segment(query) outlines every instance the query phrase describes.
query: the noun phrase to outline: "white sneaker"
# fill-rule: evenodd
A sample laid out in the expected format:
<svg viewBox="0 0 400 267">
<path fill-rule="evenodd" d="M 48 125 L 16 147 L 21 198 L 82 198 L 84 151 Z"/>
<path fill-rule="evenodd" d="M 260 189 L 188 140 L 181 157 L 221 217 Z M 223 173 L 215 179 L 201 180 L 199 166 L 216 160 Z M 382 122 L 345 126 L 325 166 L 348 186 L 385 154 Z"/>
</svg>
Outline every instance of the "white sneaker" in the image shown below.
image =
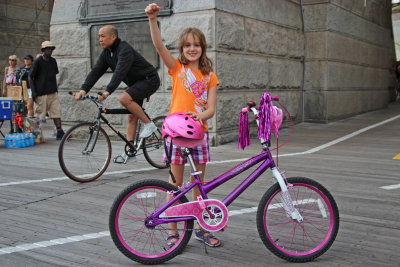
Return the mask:
<svg viewBox="0 0 400 267">
<path fill-rule="evenodd" d="M 126 164 L 128 162 L 132 163 L 137 161 L 136 156 L 128 157 L 130 156 L 128 156 L 124 153 L 121 155 L 117 155 L 119 156 L 114 157 L 114 163 L 123 164 L 121 163 Z"/>
<path fill-rule="evenodd" d="M 146 124 L 144 124 L 143 131 L 140 133 L 139 138 L 146 138 L 148 137 L 157 130 L 157 126 L 152 122 Z"/>
</svg>

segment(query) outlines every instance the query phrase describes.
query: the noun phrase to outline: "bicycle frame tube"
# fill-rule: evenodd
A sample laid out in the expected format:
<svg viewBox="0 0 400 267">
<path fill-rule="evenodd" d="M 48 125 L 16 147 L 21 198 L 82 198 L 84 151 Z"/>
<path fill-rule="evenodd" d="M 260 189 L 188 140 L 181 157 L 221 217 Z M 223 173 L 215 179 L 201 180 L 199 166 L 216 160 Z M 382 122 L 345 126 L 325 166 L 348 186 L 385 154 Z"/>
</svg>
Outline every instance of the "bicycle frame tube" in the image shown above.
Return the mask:
<svg viewBox="0 0 400 267">
<path fill-rule="evenodd" d="M 148 218 L 151 220 L 153 226 L 164 223 L 181 221 L 186 220 L 194 220 L 195 218 L 191 216 L 172 218 L 158 218 L 161 214 L 181 197 L 184 195 L 194 187 L 198 186 L 204 199 L 207 199 L 206 194 L 232 178 L 261 162 L 265 161 L 255 170 L 236 188 L 222 201 L 227 206 L 231 203 L 249 186 L 263 173 L 269 168 L 274 168 L 275 166 L 272 156 L 269 150 L 267 150 L 239 164 L 216 178 L 212 181 L 204 185 L 200 183 L 191 183 L 178 194 L 166 203 Z M 199 182 L 200 182 L 200 178 L 197 173 L 194 177 Z"/>
<path fill-rule="evenodd" d="M 127 143 L 131 149 L 135 149 L 133 145 L 127 140 L 125 136 L 112 125 L 102 114 L 99 114 L 99 118 L 111 128 L 121 139 L 125 141 L 126 145 Z"/>
<path fill-rule="evenodd" d="M 194 187 L 197 186 L 197 183 L 192 183 L 171 199 L 155 212 L 150 216 L 153 224 L 157 224 L 171 222 L 176 222 L 184 220 L 195 220 L 195 217 L 189 216 L 173 218 L 159 218 L 159 214 L 160 216 L 167 208 L 171 207 L 173 203 L 174 203 Z"/>
<path fill-rule="evenodd" d="M 264 160 L 264 162 L 255 170 L 237 187 L 222 201 L 226 206 L 228 206 L 261 175 L 269 168 L 274 168 L 275 164 L 272 158 L 272 156 L 269 150 L 263 152 L 241 163 L 224 173 L 219 176 L 210 182 L 204 185 L 200 185 L 206 194 L 232 178 L 252 167 L 258 163 Z"/>
</svg>

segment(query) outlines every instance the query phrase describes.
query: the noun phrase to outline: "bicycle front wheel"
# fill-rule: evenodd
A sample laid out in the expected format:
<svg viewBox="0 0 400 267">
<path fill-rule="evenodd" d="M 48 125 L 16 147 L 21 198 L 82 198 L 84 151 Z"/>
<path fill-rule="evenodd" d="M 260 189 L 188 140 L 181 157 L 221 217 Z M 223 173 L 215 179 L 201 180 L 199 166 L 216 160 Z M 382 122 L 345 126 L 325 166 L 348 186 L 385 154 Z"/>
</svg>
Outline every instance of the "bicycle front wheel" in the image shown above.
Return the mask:
<svg viewBox="0 0 400 267">
<path fill-rule="evenodd" d="M 164 148 L 164 140 L 162 137 L 162 125 L 166 116 L 159 116 L 152 120 L 157 127 L 157 131 L 147 138 L 145 140 L 143 147 L 143 153 L 146 159 L 153 167 L 161 169 L 166 168 L 166 164 L 163 160 Z"/>
<path fill-rule="evenodd" d="M 283 198 L 281 189 L 278 183 L 274 185 L 265 193 L 260 202 L 257 214 L 257 226 L 260 237 L 267 248 L 277 256 L 291 262 L 305 262 L 313 260 L 326 252 L 335 240 L 339 226 L 339 212 L 335 200 L 325 187 L 318 183 L 308 178 L 288 178 L 288 183 L 292 184 L 293 188 L 288 190 L 294 206 L 299 212 L 303 218 L 302 223 L 292 219 L 288 214 L 282 201 Z"/>
<path fill-rule="evenodd" d="M 97 127 L 94 123 L 84 122 L 76 125 L 69 129 L 63 137 L 59 146 L 58 156 L 60 165 L 64 173 L 71 179 L 78 182 L 89 182 L 95 180 L 103 174 L 107 168 L 110 162 L 112 150 L 110 140 L 106 132 L 101 127 L 97 132 Z"/>
<path fill-rule="evenodd" d="M 109 227 L 111 236 L 116 246 L 124 255 L 133 260 L 145 264 L 158 264 L 171 259 L 180 253 L 186 246 L 191 236 L 193 227 L 193 220 L 178 222 L 175 230 L 179 235 L 177 243 L 170 248 L 167 244 L 167 239 L 170 229 L 169 224 L 160 224 L 154 227 L 149 227 L 145 225 L 145 220 L 155 211 L 165 204 L 167 199 L 168 191 L 177 191 L 176 187 L 164 181 L 158 180 L 142 180 L 131 185 L 121 192 L 112 205 L 109 220 Z M 187 197 L 183 196 L 176 202 L 178 204 L 188 202 Z"/>
</svg>

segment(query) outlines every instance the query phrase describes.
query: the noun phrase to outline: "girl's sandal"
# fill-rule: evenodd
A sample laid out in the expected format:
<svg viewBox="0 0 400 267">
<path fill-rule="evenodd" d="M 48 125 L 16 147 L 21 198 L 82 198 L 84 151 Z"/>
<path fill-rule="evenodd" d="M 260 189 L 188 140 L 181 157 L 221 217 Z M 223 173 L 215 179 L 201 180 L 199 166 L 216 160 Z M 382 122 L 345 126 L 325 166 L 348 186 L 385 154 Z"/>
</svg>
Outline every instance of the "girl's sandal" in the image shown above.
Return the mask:
<svg viewBox="0 0 400 267">
<path fill-rule="evenodd" d="M 217 247 L 221 245 L 221 243 L 214 235 L 209 232 L 204 230 L 205 229 L 199 229 L 201 230 L 196 229 L 195 232 L 195 239 L 202 241 L 207 245 L 211 247 Z M 218 241 L 217 243 L 213 244 L 211 241 L 211 239 L 214 239 Z"/>
<path fill-rule="evenodd" d="M 179 240 L 179 234 L 175 233 L 174 234 L 170 234 L 168 235 L 166 240 L 167 242 L 167 246 L 170 248 L 174 246 Z"/>
</svg>

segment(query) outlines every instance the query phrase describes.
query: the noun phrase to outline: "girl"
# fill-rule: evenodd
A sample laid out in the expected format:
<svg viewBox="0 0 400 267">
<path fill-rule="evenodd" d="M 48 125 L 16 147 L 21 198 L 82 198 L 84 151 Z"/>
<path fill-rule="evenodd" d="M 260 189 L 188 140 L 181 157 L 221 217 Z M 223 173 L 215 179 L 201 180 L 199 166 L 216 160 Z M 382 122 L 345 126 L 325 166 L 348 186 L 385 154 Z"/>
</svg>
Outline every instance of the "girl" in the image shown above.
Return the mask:
<svg viewBox="0 0 400 267">
<path fill-rule="evenodd" d="M 216 76 L 212 71 L 212 63 L 206 54 L 207 45 L 204 34 L 198 28 L 188 28 L 183 31 L 179 39 L 179 59 L 174 58 L 163 44 L 160 31 L 157 22 L 157 16 L 160 10 L 159 6 L 153 3 L 147 6 L 145 11 L 149 19 L 151 35 L 154 46 L 168 69 L 168 73 L 172 79 L 172 97 L 169 114 L 180 112 L 185 112 L 189 114 L 196 120 L 201 122 L 207 138 L 207 143 L 193 148 L 193 159 L 198 171 L 201 171 L 200 177 L 203 182 L 206 164 L 210 159 L 208 141 L 208 127 L 207 120 L 213 117 L 215 111 L 216 99 L 216 93 L 219 82 Z M 184 167 L 185 161 L 180 155 L 179 147 L 173 146 L 171 162 L 171 170 L 177 180 L 174 184 L 170 176 L 169 182 L 177 186 L 181 186 L 183 181 Z M 202 229 L 197 225 L 195 231 L 195 235 L 196 239 L 203 241 L 210 246 L 215 247 L 220 245 L 220 241 L 210 233 Z M 176 224 L 170 223 L 170 231 L 167 240 L 169 247 L 175 245 L 179 238 L 176 228 Z M 196 186 L 193 190 L 193 199 L 197 201 L 197 197 L 200 193 Z"/>
<path fill-rule="evenodd" d="M 16 55 L 10 55 L 9 58 L 9 66 L 5 68 L 4 73 L 3 86 L 2 91 L 2 95 L 5 96 L 6 96 L 7 92 L 7 85 L 17 85 L 16 71 L 17 69 L 18 59 Z"/>
</svg>

